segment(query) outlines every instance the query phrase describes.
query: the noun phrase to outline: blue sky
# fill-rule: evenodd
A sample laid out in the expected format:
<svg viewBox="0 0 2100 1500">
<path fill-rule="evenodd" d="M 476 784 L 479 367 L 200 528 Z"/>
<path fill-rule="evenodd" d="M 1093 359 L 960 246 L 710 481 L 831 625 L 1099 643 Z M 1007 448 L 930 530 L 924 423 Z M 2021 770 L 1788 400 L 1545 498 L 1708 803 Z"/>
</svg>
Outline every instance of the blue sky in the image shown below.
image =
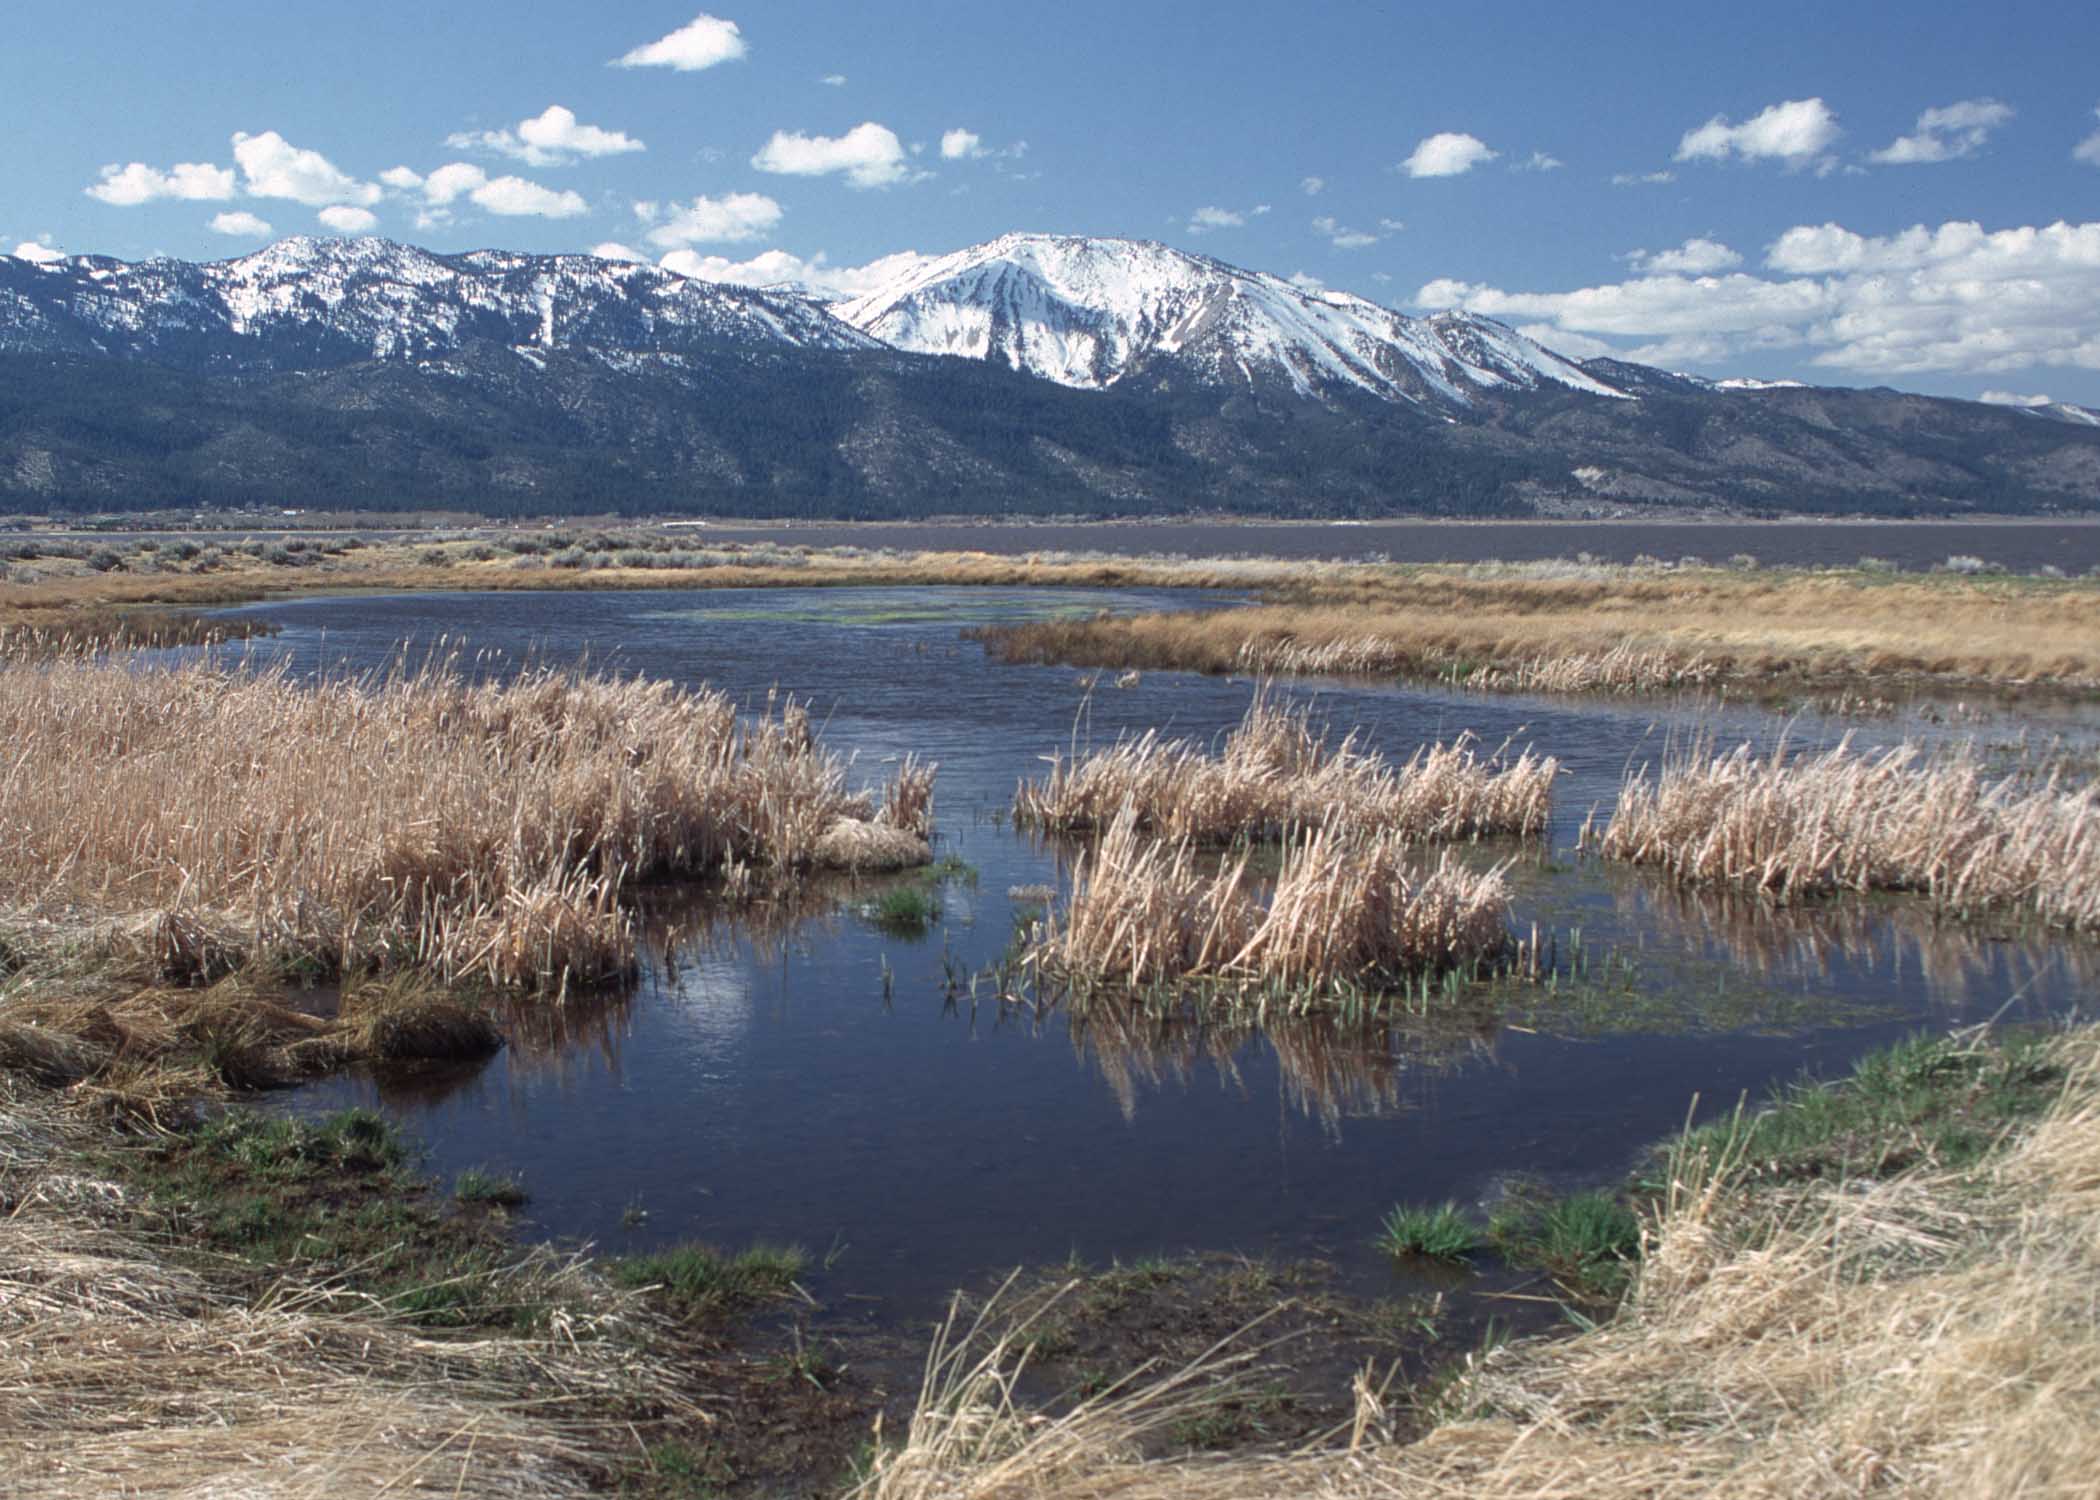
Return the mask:
<svg viewBox="0 0 2100 1500">
<path fill-rule="evenodd" d="M 1661 6 L 1305 4 L 1077 0 L 1056 7 L 861 3 L 633 3 L 586 6 L 160 3 L 17 7 L 0 58 L 0 251 L 221 258 L 287 234 L 377 232 L 446 251 L 482 246 L 632 254 L 735 280 L 796 277 L 849 292 L 879 257 L 948 251 L 1017 228 L 1146 237 L 1408 308 L 1458 303 L 1505 319 L 1574 354 L 1611 351 L 1705 373 L 2100 403 L 2100 6 L 1847 3 Z"/>
</svg>

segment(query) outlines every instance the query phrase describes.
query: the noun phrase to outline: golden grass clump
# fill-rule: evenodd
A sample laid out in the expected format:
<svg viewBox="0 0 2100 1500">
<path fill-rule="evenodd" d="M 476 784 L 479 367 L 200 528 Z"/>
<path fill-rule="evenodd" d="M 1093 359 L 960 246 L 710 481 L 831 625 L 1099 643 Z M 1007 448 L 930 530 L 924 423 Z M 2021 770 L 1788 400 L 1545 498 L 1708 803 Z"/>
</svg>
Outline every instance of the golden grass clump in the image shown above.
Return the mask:
<svg viewBox="0 0 2100 1500">
<path fill-rule="evenodd" d="M 2088 1026 L 2056 1044 L 2068 1078 L 2061 1100 L 2039 1126 L 1961 1172 L 1928 1165 L 1892 1180 L 1744 1190 L 1734 1156 L 1676 1155 L 1667 1200 L 1648 1227 L 1643 1268 L 1621 1312 L 1588 1332 L 1504 1346 L 1474 1358 L 1436 1405 L 1430 1430 L 1416 1441 L 1395 1442 L 1370 1381 L 1358 1382 L 1359 1418 L 1345 1445 L 1285 1456 L 1142 1458 L 1136 1440 L 1154 1411 L 1181 1409 L 1188 1386 L 1173 1379 L 1120 1389 L 1115 1404 L 1085 1408 L 1039 1448 L 1028 1441 L 1041 1419 L 997 1404 L 924 1399 L 905 1452 L 886 1458 L 862 1493 L 874 1500 L 985 1500 L 1025 1494 L 1076 1500 L 1378 1500 L 1709 1495 L 1775 1500 L 1862 1495 L 2088 1497 L 2100 1468 L 2100 1096 L 2100 1033 Z"/>
<path fill-rule="evenodd" d="M 1143 829 L 1165 839 L 1210 844 L 1283 837 L 1292 829 L 1339 821 L 1364 831 L 1389 831 L 1418 841 L 1538 834 L 1547 827 L 1558 761 L 1526 750 L 1514 757 L 1480 754 L 1470 736 L 1419 750 L 1402 766 L 1359 748 L 1353 734 L 1335 746 L 1310 724 L 1310 705 L 1285 706 L 1262 689 L 1216 755 L 1186 740 L 1162 740 L 1154 731 L 1102 751 L 1053 758 L 1047 775 L 1018 787 L 1014 807 L 1016 822 L 1057 832 L 1089 832 L 1107 828 L 1128 808 Z"/>
<path fill-rule="evenodd" d="M 39 660 L 0 660 L 0 903 L 19 914 L 112 924 L 168 978 L 196 982 L 257 956 L 330 972 L 403 969 L 517 990 L 548 990 L 620 976 L 634 964 L 635 926 L 621 899 L 640 881 L 745 870 L 778 881 L 825 864 L 840 821 L 870 817 L 869 799 L 846 791 L 846 762 L 818 746 L 795 705 L 743 721 L 726 695 L 663 683 L 538 670 L 504 683 L 470 681 L 443 663 L 305 685 L 278 671 L 239 671 L 208 661 L 157 672 L 80 657 Z M 930 816 L 932 768 L 910 763 L 897 777 L 910 822 Z"/>
<path fill-rule="evenodd" d="M 1136 810 L 1127 808 L 1075 868 L 1069 898 L 1040 927 L 1027 961 L 1057 980 L 1085 979 L 1136 988 L 1193 980 L 1243 986 L 1270 986 L 1309 996 L 1349 985 L 1468 966 L 1493 957 L 1506 946 L 1509 896 L 1503 868 L 1470 871 L 1445 852 L 1432 868 L 1417 866 L 1402 835 L 1389 831 L 1367 834 L 1333 821 L 1287 847 L 1264 904 L 1244 853 L 1209 871 L 1189 842 L 1168 843 L 1141 835 Z"/>
<path fill-rule="evenodd" d="M 1835 891 L 1916 891 L 1950 914 L 2000 912 L 2074 929 L 2100 929 L 2100 788 L 2067 789 L 2052 780 L 1988 779 L 1971 752 L 1958 750 L 1929 759 L 1913 744 L 1863 756 L 1846 741 L 1820 754 L 1794 758 L 1784 745 L 1761 757 L 1745 745 L 1725 756 L 1695 752 L 1670 759 L 1655 778 L 1641 772 L 1628 780 L 1607 828 L 1585 839 L 1607 857 L 1657 866 L 1686 882 L 1742 885 L 1779 897 Z"/>
</svg>

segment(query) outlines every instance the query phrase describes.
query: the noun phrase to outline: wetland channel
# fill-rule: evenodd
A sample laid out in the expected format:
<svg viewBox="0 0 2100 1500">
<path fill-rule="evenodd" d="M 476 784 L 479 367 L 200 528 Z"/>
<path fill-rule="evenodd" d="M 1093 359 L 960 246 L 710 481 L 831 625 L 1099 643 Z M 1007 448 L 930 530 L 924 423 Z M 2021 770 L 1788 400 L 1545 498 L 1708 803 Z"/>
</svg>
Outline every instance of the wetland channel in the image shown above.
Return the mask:
<svg viewBox="0 0 2100 1500">
<path fill-rule="evenodd" d="M 1515 929 L 1552 934 L 1569 975 L 1553 988 L 1496 985 L 1445 1014 L 1356 1028 L 1299 1020 L 1263 1033 L 1194 1018 L 1097 1020 L 1006 1006 L 967 977 L 997 965 L 1034 906 L 1009 893 L 1066 880 L 1073 848 L 1014 830 L 1005 815 L 1019 779 L 1041 773 L 1044 755 L 1152 730 L 1211 742 L 1241 720 L 1251 681 L 1153 672 L 1124 687 L 1112 675 L 992 663 L 961 629 L 1040 613 L 1189 607 L 1187 592 L 779 588 L 747 591 L 447 594 L 307 598 L 248 607 L 280 631 L 246 648 L 303 674 L 456 649 L 472 671 L 532 660 L 714 685 L 757 707 L 775 690 L 807 703 L 825 744 L 856 756 L 855 779 L 874 784 L 908 751 L 938 762 L 936 854 L 969 867 L 938 886 L 938 913 L 922 935 L 883 930 L 867 913 L 882 883 L 868 880 L 792 913 L 697 917 L 668 892 L 652 902 L 651 958 L 632 993 L 568 1002 L 528 1024 L 490 1061 L 463 1069 L 337 1076 L 278 1101 L 302 1114 L 370 1104 L 405 1126 L 443 1179 L 471 1166 L 517 1175 L 529 1193 L 524 1232 L 626 1254 L 685 1240 L 797 1242 L 813 1252 L 810 1289 L 872 1325 L 924 1327 L 955 1288 L 1074 1255 L 1095 1265 L 1195 1250 L 1329 1261 L 1352 1293 L 1407 1297 L 1426 1284 L 1372 1248 L 1380 1218 L 1398 1201 L 1487 1204 L 1519 1179 L 1564 1191 L 1615 1182 L 1696 1106 L 1708 1118 L 1807 1069 L 1837 1075 L 1857 1055 L 1918 1029 L 2065 1014 L 2084 1002 L 2100 951 L 2081 941 L 1943 925 L 1903 900 L 1782 910 L 1682 893 L 1658 876 L 1576 857 L 1575 837 L 1592 807 L 1607 815 L 1627 768 L 1694 739 L 1824 746 L 1852 728 L 1860 746 L 1955 734 L 2014 757 L 2055 742 L 2090 748 L 2100 719 L 2073 706 L 1978 720 L 1929 702 L 1861 725 L 1711 701 L 1513 699 L 1407 685 L 1295 681 L 1286 696 L 1396 759 L 1469 730 L 1486 746 L 1531 744 L 1564 764 L 1547 839 L 1469 852 L 1485 861 L 1514 857 Z"/>
</svg>

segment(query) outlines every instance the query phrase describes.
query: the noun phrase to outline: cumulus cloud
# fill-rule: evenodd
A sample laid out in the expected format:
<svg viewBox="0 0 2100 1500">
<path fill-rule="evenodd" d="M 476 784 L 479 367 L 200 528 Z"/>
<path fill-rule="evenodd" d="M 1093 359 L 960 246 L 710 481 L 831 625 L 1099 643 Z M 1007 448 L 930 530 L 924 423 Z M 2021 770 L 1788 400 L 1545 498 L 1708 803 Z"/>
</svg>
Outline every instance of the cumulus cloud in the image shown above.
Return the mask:
<svg viewBox="0 0 2100 1500">
<path fill-rule="evenodd" d="M 359 181 L 340 170 L 319 152 L 295 147 L 273 130 L 256 135 L 236 133 L 232 138 L 234 156 L 243 176 L 245 190 L 250 196 L 287 199 L 315 208 L 339 204 L 368 207 L 382 196 L 379 186 Z"/>
<path fill-rule="evenodd" d="M 580 157 L 596 157 L 642 151 L 646 144 L 622 132 L 580 123 L 572 110 L 555 103 L 539 115 L 520 122 L 514 129 L 457 133 L 447 138 L 446 145 L 458 150 L 485 149 L 540 167 L 564 165 Z"/>
<path fill-rule="evenodd" d="M 2003 390 L 1989 389 L 1982 392 L 1977 399 L 1982 403 L 2026 408 L 2043 407 L 2055 404 L 2052 397 L 2046 394 L 2022 394 Z"/>
<path fill-rule="evenodd" d="M 1326 291 L 1326 285 L 1321 279 L 1301 270 L 1293 273 L 1287 280 L 1289 284 L 1301 291 L 1317 294 Z"/>
<path fill-rule="evenodd" d="M 137 161 L 124 166 L 110 164 L 101 168 L 98 182 L 84 190 L 88 196 L 113 206 L 135 206 L 158 199 L 221 201 L 234 197 L 235 175 L 231 169 L 205 163 L 180 163 L 164 172 Z"/>
<path fill-rule="evenodd" d="M 750 161 L 755 169 L 773 174 L 813 176 L 843 173 L 851 186 L 861 189 L 887 187 L 911 176 L 903 146 L 893 131 L 875 122 L 864 122 L 841 136 L 828 138 L 778 130 Z"/>
<path fill-rule="evenodd" d="M 955 160 L 977 158 L 986 154 L 980 135 L 966 129 L 956 128 L 943 133 L 940 142 L 940 154 L 944 159 Z"/>
<path fill-rule="evenodd" d="M 681 71 L 698 71 L 744 57 L 748 50 L 737 23 L 702 13 L 686 25 L 653 42 L 635 48 L 614 61 L 612 65 L 626 68 L 659 66 Z"/>
<path fill-rule="evenodd" d="M 1328 238 L 1334 249 L 1349 250 L 1364 248 L 1379 242 L 1379 235 L 1347 227 L 1331 216 L 1322 216 L 1312 220 L 1312 228 L 1322 236 Z"/>
<path fill-rule="evenodd" d="M 752 193 L 731 193 L 720 198 L 698 197 L 685 204 L 636 203 L 634 212 L 643 222 L 653 224 L 646 237 L 649 243 L 661 249 L 676 249 L 709 242 L 736 243 L 761 237 L 775 228 L 784 214 L 780 205 L 768 196 Z"/>
<path fill-rule="evenodd" d="M 1186 232 L 1198 235 L 1219 229 L 1243 227 L 1247 219 L 1243 213 L 1214 206 L 1203 206 L 1190 215 Z"/>
<path fill-rule="evenodd" d="M 377 216 L 367 209 L 349 205 L 331 205 L 320 210 L 316 216 L 324 226 L 344 234 L 359 234 L 368 232 L 378 224 Z"/>
<path fill-rule="evenodd" d="M 1869 160 L 1881 164 L 1930 164 L 1971 156 L 1981 149 L 1993 131 L 2014 117 L 2012 107 L 1991 98 L 1977 98 L 1927 110 L 1918 117 L 1915 131 L 1870 154 Z"/>
<path fill-rule="evenodd" d="M 1624 341 L 1612 347 L 1630 358 L 1666 364 L 1720 364 L 1757 351 L 1790 350 L 1813 365 L 1886 377 L 1934 373 L 1990 374 L 2049 367 L 2100 369 L 2100 223 L 2013 227 L 1992 232 L 1973 222 L 1951 222 L 1885 236 L 1865 236 L 1835 224 L 1797 226 L 1780 235 L 1767 250 L 1763 273 L 1687 274 L 1648 267 L 1636 279 L 1564 292 L 1520 292 L 1449 279 L 1425 284 L 1415 301 L 1428 306 L 1460 306 L 1491 316 L 1536 322 L 1552 332 Z"/>
<path fill-rule="evenodd" d="M 2100 129 L 2084 139 L 2074 148 L 2072 153 L 2073 159 L 2095 165 L 2100 167 Z M 2095 115 L 2100 117 L 2100 108 L 2096 108 Z"/>
<path fill-rule="evenodd" d="M 633 263 L 647 263 L 649 257 L 621 242 L 607 241 L 592 246 L 588 253 L 595 258 L 614 261 Z"/>
<path fill-rule="evenodd" d="M 49 245 L 48 239 L 40 241 L 24 241 L 17 244 L 12 253 L 17 258 L 39 265 L 53 264 L 67 258 L 65 253 Z"/>
<path fill-rule="evenodd" d="M 588 211 L 588 205 L 581 195 L 573 191 L 556 191 L 518 176 L 504 176 L 491 179 L 472 189 L 468 196 L 471 202 L 490 213 L 502 216 L 532 216 L 550 218 L 566 218 L 580 216 Z"/>
<path fill-rule="evenodd" d="M 1495 159 L 1499 154 L 1475 136 L 1460 132 L 1441 132 L 1427 137 L 1420 141 L 1413 152 L 1401 165 L 1401 170 L 1414 178 L 1431 178 L 1461 175 L 1483 163 Z"/>
<path fill-rule="evenodd" d="M 220 213 L 210 220 L 208 227 L 214 232 L 224 235 L 246 237 L 265 237 L 273 232 L 272 224 L 249 211 L 229 211 Z"/>
<path fill-rule="evenodd" d="M 439 206 L 449 205 L 459 198 L 485 186 L 489 179 L 483 169 L 471 163 L 455 162 L 442 165 L 420 181 L 419 185 L 428 203 Z"/>
<path fill-rule="evenodd" d="M 1706 237 L 1693 237 L 1674 249 L 1652 253 L 1642 250 L 1633 251 L 1627 259 L 1638 269 L 1653 274 L 1673 273 L 1699 275 L 1732 268 L 1741 264 L 1743 257 L 1725 244 Z"/>
<path fill-rule="evenodd" d="M 666 269 L 696 279 L 762 287 L 792 283 L 837 300 L 845 300 L 892 284 L 937 258 L 912 251 L 899 252 L 858 267 L 831 266 L 821 251 L 807 259 L 774 248 L 742 262 L 682 249 L 665 255 L 659 263 Z"/>
<path fill-rule="evenodd" d="M 1327 186 L 1326 180 L 1318 176 L 1307 176 L 1301 179 L 1300 186 L 1302 192 L 1308 196 L 1318 196 Z"/>
<path fill-rule="evenodd" d="M 1680 161 L 1741 159 L 1747 161 L 1777 159 L 1798 167 L 1823 153 L 1842 134 L 1833 111 L 1819 97 L 1775 104 L 1739 124 L 1732 124 L 1721 114 L 1683 135 L 1674 159 Z"/>
<path fill-rule="evenodd" d="M 1524 171 L 1549 172 L 1561 169 L 1565 165 L 1561 160 L 1543 151 L 1533 151 L 1526 160 L 1511 163 L 1510 171 Z"/>
<path fill-rule="evenodd" d="M 844 87 L 848 81 L 847 75 L 839 73 L 832 73 L 824 76 L 820 81 L 827 86 L 834 87 Z"/>
</svg>

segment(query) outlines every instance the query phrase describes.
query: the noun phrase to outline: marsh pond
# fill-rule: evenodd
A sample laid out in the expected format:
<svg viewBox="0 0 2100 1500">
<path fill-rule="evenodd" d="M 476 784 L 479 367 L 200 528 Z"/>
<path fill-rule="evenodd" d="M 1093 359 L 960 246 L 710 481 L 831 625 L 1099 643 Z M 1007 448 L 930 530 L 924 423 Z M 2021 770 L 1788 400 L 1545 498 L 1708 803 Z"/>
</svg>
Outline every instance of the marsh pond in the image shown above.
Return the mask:
<svg viewBox="0 0 2100 1500">
<path fill-rule="evenodd" d="M 1304 680 L 1276 686 L 1331 731 L 1402 762 L 1419 747 L 1470 733 L 1484 751 L 1529 746 L 1560 761 L 1544 837 L 1461 846 L 1463 861 L 1508 865 L 1514 931 L 1538 934 L 1548 971 L 1358 1018 L 1227 1019 L 1200 1006 L 1075 1009 L 1012 993 L 1014 940 L 1068 884 L 1078 845 L 1014 826 L 1014 791 L 1054 756 L 1154 731 L 1212 744 L 1242 720 L 1256 684 L 1176 672 L 1116 675 L 991 662 L 964 627 L 1050 614 L 1190 607 L 1189 595 L 1031 590 L 784 589 L 316 597 L 249 607 L 279 632 L 246 648 L 304 675 L 453 651 L 468 670 L 502 673 L 528 661 L 714 685 L 756 710 L 780 694 L 807 704 L 818 736 L 872 786 L 907 753 L 938 762 L 932 870 L 843 881 L 795 903 L 724 910 L 694 892 L 650 891 L 645 906 L 648 956 L 636 985 L 519 1014 L 503 1051 L 474 1065 L 339 1075 L 279 1100 L 297 1112 L 375 1105 L 420 1140 L 438 1177 L 476 1166 L 516 1175 L 531 1194 L 523 1232 L 627 1254 L 686 1240 L 796 1243 L 812 1251 L 811 1288 L 872 1322 L 922 1326 L 951 1290 L 1024 1263 L 1128 1261 L 1194 1250 L 1324 1260 L 1358 1294 L 1403 1295 L 1416 1275 L 1373 1247 L 1379 1219 L 1399 1201 L 1488 1206 L 1518 1182 L 1564 1191 L 1619 1181 L 1657 1139 L 1810 1070 L 1834 1075 L 1860 1054 L 1919 1029 L 2069 1013 L 2087 996 L 2100 952 L 2077 939 L 1943 921 L 1905 897 L 1773 904 L 1687 891 L 1648 871 L 1578 854 L 1584 819 L 1609 814 L 1627 772 L 1692 743 L 1827 746 L 1849 731 L 1860 746 L 1960 735 L 2011 767 L 2091 748 L 2095 720 L 2074 707 L 2001 718 L 1958 704 L 1924 701 L 1854 726 L 1799 705 L 1497 697 L 1421 686 Z"/>
</svg>

